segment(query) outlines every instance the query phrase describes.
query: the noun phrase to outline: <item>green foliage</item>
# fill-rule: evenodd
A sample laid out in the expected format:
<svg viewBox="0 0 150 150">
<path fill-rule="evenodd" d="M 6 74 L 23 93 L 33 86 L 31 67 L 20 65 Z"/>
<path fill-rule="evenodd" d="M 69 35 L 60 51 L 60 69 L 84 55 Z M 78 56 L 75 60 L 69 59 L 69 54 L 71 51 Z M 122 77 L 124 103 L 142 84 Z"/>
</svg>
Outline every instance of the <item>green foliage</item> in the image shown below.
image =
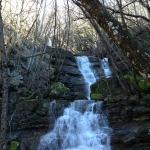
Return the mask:
<svg viewBox="0 0 150 150">
<path fill-rule="evenodd" d="M 94 100 L 99 100 L 103 99 L 103 96 L 100 94 L 93 93 L 92 95 L 91 93 L 91 99 Z"/>
<path fill-rule="evenodd" d="M 146 90 L 150 89 L 150 84 L 142 77 L 137 75 L 136 78 L 140 88 L 142 91 L 146 91 Z M 135 81 L 133 76 L 129 75 L 125 75 L 124 78 L 132 84 L 135 85 Z"/>
<path fill-rule="evenodd" d="M 19 146 L 19 142 L 15 141 L 12 141 L 10 146 L 9 150 L 17 150 L 18 146 Z"/>
<path fill-rule="evenodd" d="M 59 97 L 65 97 L 69 90 L 70 89 L 66 87 L 63 83 L 59 82 L 55 82 L 48 90 L 50 96 L 54 98 Z"/>
</svg>

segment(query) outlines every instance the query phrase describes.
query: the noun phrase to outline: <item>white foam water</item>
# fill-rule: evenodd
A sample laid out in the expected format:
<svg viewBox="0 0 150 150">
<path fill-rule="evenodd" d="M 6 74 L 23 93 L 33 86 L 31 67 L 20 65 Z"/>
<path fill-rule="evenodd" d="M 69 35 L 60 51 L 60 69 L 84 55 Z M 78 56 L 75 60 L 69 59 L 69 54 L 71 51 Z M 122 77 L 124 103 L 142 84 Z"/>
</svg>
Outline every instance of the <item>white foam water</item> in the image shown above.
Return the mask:
<svg viewBox="0 0 150 150">
<path fill-rule="evenodd" d="M 108 62 L 108 58 L 103 58 L 102 61 L 102 67 L 104 71 L 105 77 L 108 78 L 112 77 L 112 71 L 110 69 Z"/>
<path fill-rule="evenodd" d="M 91 93 L 90 86 L 96 82 L 96 78 L 91 67 L 91 62 L 90 64 L 89 60 L 87 56 L 79 56 L 76 58 L 78 67 L 85 80 L 86 86 L 86 91 L 87 91 L 86 95 L 88 100 L 90 100 L 90 95 Z"/>
<path fill-rule="evenodd" d="M 110 143 L 110 137 L 109 135 L 110 129 L 108 126 L 108 122 L 106 116 L 102 113 L 101 106 L 102 102 L 95 103 L 94 101 L 88 100 L 76 100 L 75 102 L 71 103 L 71 107 L 64 109 L 64 113 L 61 117 L 57 119 L 54 129 L 42 137 L 38 146 L 37 150 L 111 150 Z"/>
</svg>

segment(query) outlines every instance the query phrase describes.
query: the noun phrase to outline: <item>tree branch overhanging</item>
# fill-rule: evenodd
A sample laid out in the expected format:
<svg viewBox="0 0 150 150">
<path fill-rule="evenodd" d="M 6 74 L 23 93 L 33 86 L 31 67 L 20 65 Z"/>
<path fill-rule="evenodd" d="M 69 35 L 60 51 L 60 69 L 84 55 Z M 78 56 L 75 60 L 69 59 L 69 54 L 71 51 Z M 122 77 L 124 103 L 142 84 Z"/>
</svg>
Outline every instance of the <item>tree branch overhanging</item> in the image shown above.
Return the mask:
<svg viewBox="0 0 150 150">
<path fill-rule="evenodd" d="M 123 15 L 132 17 L 136 18 L 140 18 L 148 22 L 150 22 L 150 18 L 149 20 L 147 17 L 140 15 L 135 15 L 127 13 L 123 13 Z M 121 12 L 119 10 L 115 10 L 109 7 L 106 7 L 106 8 L 114 13 L 116 13 L 120 14 Z"/>
<path fill-rule="evenodd" d="M 139 2 L 143 7 L 147 8 L 147 9 L 149 12 L 150 14 L 150 6 L 146 4 L 146 1 L 145 4 L 143 0 L 139 0 Z"/>
<path fill-rule="evenodd" d="M 109 13 L 102 3 L 99 2 L 99 0 L 93 0 L 95 1 L 87 0 L 78 0 L 74 2 L 76 2 L 81 5 L 82 3 L 82 5 L 90 15 L 103 29 L 116 44 L 130 61 L 133 65 L 146 80 L 150 83 L 150 57 L 149 57 L 140 49 L 140 45 L 138 44 L 127 30 Z"/>
</svg>

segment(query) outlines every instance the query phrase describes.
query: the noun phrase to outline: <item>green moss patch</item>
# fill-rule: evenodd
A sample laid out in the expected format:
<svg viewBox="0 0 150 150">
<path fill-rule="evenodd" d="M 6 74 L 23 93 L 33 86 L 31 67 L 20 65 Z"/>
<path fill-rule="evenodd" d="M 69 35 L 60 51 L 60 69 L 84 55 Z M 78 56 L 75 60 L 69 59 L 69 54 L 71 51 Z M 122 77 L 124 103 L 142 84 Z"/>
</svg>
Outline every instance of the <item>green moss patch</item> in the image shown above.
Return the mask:
<svg viewBox="0 0 150 150">
<path fill-rule="evenodd" d="M 94 100 L 102 100 L 103 98 L 104 97 L 100 94 L 93 93 L 92 95 L 91 93 L 91 99 Z"/>
<path fill-rule="evenodd" d="M 12 141 L 10 146 L 9 150 L 17 150 L 18 146 L 19 146 L 19 142 L 15 141 Z"/>
<path fill-rule="evenodd" d="M 66 87 L 63 83 L 59 82 L 55 82 L 48 90 L 47 92 L 48 92 L 50 97 L 55 98 L 61 97 L 65 97 L 68 92 L 69 92 L 69 88 Z"/>
</svg>

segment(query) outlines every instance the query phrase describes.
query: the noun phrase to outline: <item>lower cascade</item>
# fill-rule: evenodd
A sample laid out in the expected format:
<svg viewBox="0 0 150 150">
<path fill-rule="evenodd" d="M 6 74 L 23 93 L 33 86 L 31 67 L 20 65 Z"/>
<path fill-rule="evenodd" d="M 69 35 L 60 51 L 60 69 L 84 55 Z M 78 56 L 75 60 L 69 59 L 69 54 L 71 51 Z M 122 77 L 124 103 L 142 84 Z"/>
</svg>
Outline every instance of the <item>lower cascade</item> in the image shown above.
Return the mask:
<svg viewBox="0 0 150 150">
<path fill-rule="evenodd" d="M 55 124 L 54 129 L 42 137 L 38 146 L 37 150 L 111 150 L 110 143 L 110 138 L 109 134 L 111 130 L 108 125 L 108 122 L 106 116 L 102 113 L 102 109 L 101 108 L 102 102 L 99 102 L 95 103 L 94 101 L 90 100 L 76 100 L 67 108 L 65 108 L 63 115 L 59 118 L 57 120 Z"/>
</svg>

